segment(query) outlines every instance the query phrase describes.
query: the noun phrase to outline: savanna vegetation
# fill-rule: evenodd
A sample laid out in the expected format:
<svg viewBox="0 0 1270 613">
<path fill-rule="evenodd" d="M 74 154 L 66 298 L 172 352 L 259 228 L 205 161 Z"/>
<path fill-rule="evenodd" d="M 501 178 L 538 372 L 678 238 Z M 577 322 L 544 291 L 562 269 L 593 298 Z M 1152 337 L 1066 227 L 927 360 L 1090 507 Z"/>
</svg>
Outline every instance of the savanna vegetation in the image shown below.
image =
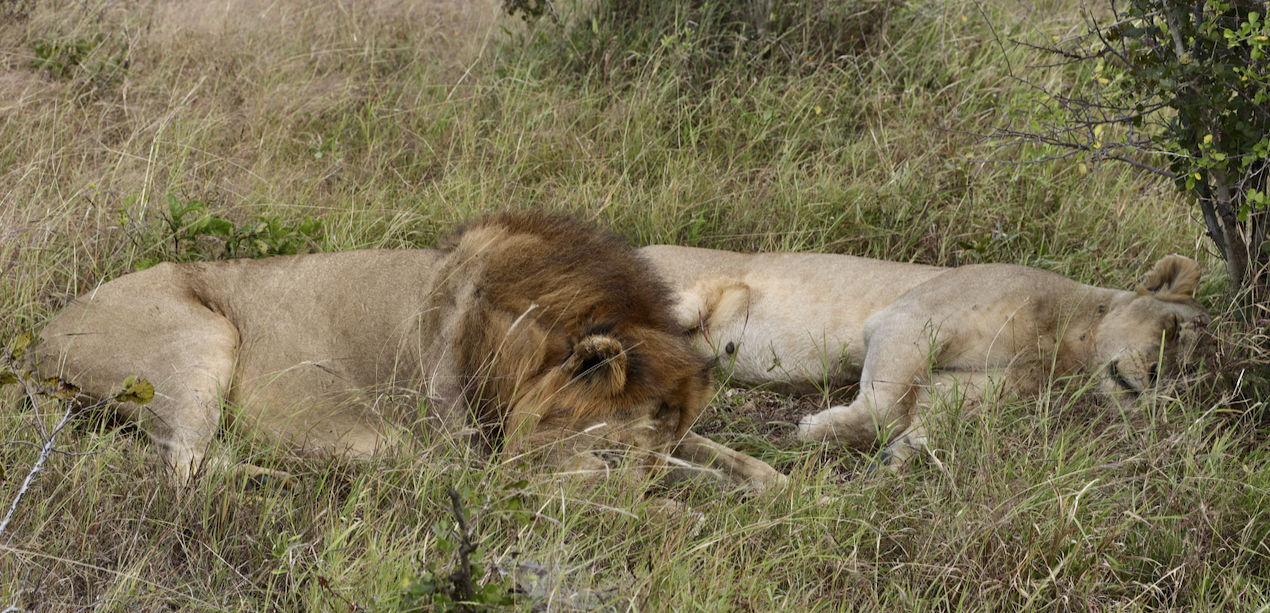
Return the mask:
<svg viewBox="0 0 1270 613">
<path fill-rule="evenodd" d="M 61 424 L 65 404 L 9 385 L 0 390 L 0 513 L 13 513 L 0 528 L 0 610 L 77 611 L 243 610 L 344 611 L 456 610 L 456 597 L 507 610 L 970 611 L 1260 611 L 1270 602 L 1270 467 L 1265 304 L 1236 299 L 1195 204 L 1169 180 L 1128 164 L 1061 156 L 1053 144 L 981 139 L 1032 116 L 1036 88 L 1077 94 L 1098 78 L 1089 65 L 1056 63 L 1039 46 L 1084 32 L 1084 15 L 1111 16 L 1103 3 L 899 0 L 522 2 L 509 18 L 498 3 L 451 0 L 262 1 L 0 0 L 0 340 L 11 343 L 96 284 L 154 263 L 348 249 L 431 247 L 455 224 L 476 213 L 513 207 L 569 212 L 614 229 L 638 245 L 663 242 L 730 249 L 826 251 L 943 265 L 991 261 L 1041 266 L 1089 283 L 1127 288 L 1160 256 L 1176 252 L 1199 260 L 1207 272 L 1199 297 L 1216 314 L 1208 363 L 1181 386 L 1126 412 L 1093 396 L 1085 380 L 1058 380 L 1036 399 L 948 406 L 930 421 L 935 458 L 896 474 L 872 474 L 865 454 L 792 440 L 792 422 L 854 392 L 848 388 L 800 398 L 723 387 L 697 430 L 770 462 L 797 484 L 780 495 L 752 499 L 707 486 L 650 483 L 651 495 L 603 483 L 591 486 L 468 455 L 443 440 L 420 440 L 376 461 L 296 460 L 229 434 L 223 443 L 257 464 L 282 466 L 300 477 L 298 487 L 241 482 L 212 472 L 188 487 L 165 484 L 136 431 L 94 411 Z M 42 468 L 15 508 L 11 506 L 37 462 Z"/>
</svg>

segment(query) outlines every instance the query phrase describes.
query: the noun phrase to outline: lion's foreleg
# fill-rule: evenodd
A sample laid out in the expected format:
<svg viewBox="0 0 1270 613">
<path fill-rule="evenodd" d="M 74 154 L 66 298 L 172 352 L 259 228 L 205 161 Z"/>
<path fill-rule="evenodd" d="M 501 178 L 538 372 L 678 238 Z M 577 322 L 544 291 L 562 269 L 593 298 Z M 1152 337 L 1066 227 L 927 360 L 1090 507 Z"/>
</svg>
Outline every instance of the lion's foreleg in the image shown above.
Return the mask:
<svg viewBox="0 0 1270 613">
<path fill-rule="evenodd" d="M 156 383 L 156 399 L 151 404 L 141 408 L 138 419 L 175 482 L 185 483 L 201 468 L 220 424 L 221 412 L 221 390 L 232 375 L 232 355 L 225 351 L 229 359 L 219 359 L 213 347 L 205 346 L 206 354 L 189 356 L 190 362 L 172 364 L 173 374 Z"/>
<path fill-rule="evenodd" d="M 673 458 L 695 465 L 717 471 L 731 483 L 743 485 L 756 495 L 785 488 L 788 484 L 788 478 L 764 462 L 689 431 L 672 452 Z"/>
</svg>

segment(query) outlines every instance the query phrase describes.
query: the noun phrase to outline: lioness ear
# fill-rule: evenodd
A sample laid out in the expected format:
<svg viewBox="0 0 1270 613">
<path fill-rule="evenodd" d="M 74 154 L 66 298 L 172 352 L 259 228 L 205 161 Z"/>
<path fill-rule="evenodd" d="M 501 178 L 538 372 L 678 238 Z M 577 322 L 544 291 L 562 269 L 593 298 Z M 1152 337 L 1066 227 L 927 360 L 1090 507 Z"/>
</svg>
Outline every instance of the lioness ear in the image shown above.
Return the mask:
<svg viewBox="0 0 1270 613">
<path fill-rule="evenodd" d="M 708 307 L 712 319 L 722 321 L 733 317 L 749 308 L 751 290 L 747 284 L 738 282 L 719 287 L 714 295 L 709 298 Z"/>
<path fill-rule="evenodd" d="M 575 380 L 580 380 L 599 387 L 599 391 L 606 391 L 610 395 L 618 395 L 625 386 L 629 360 L 620 340 L 609 335 L 594 334 L 581 339 L 573 347 L 572 353 L 561 368 Z"/>
<path fill-rule="evenodd" d="M 1144 277 L 1143 283 L 1138 286 L 1137 293 L 1141 295 L 1153 295 L 1163 300 L 1185 298 L 1192 298 L 1199 284 L 1201 272 L 1197 263 L 1185 257 L 1177 255 L 1163 257 Z"/>
</svg>

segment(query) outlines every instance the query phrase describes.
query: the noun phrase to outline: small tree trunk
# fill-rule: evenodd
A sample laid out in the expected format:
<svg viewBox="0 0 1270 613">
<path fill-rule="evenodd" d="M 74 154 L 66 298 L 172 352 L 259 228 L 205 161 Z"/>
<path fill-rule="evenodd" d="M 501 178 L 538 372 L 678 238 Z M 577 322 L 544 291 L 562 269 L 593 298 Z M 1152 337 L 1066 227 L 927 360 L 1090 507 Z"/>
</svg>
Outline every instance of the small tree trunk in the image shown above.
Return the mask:
<svg viewBox="0 0 1270 613">
<path fill-rule="evenodd" d="M 1214 209 L 1212 199 L 1201 197 L 1199 203 L 1206 227 L 1208 231 L 1208 235 L 1224 258 L 1227 258 L 1227 241 L 1225 236 L 1226 232 Z"/>
<path fill-rule="evenodd" d="M 1245 225 L 1249 239 L 1248 244 L 1248 260 L 1249 264 L 1246 272 L 1248 276 L 1245 280 L 1245 287 L 1251 290 L 1251 297 L 1256 302 L 1265 303 L 1270 297 L 1270 268 L 1266 251 L 1267 225 L 1270 220 L 1267 216 L 1265 211 L 1254 211 L 1248 215 L 1248 219 Z"/>
<path fill-rule="evenodd" d="M 1216 211 L 1222 223 L 1224 234 L 1225 249 L 1223 250 L 1233 288 L 1241 288 L 1245 285 L 1249 261 L 1248 245 L 1241 229 L 1233 204 L 1230 190 L 1224 174 L 1214 169 L 1212 173 L 1214 178 L 1214 190 L 1217 196 Z"/>
</svg>

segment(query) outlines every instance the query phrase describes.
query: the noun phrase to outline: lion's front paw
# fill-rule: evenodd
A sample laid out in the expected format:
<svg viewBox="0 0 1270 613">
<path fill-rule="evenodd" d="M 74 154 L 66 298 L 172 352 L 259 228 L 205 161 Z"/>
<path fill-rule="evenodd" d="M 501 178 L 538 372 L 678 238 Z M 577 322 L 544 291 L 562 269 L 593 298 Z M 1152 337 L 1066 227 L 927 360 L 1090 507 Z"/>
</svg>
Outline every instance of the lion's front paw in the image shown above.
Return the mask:
<svg viewBox="0 0 1270 613">
<path fill-rule="evenodd" d="M 760 474 L 751 475 L 746 484 L 750 495 L 760 497 L 770 494 L 786 491 L 790 488 L 790 479 L 785 475 L 769 467 L 764 467 L 767 469 Z"/>
</svg>

